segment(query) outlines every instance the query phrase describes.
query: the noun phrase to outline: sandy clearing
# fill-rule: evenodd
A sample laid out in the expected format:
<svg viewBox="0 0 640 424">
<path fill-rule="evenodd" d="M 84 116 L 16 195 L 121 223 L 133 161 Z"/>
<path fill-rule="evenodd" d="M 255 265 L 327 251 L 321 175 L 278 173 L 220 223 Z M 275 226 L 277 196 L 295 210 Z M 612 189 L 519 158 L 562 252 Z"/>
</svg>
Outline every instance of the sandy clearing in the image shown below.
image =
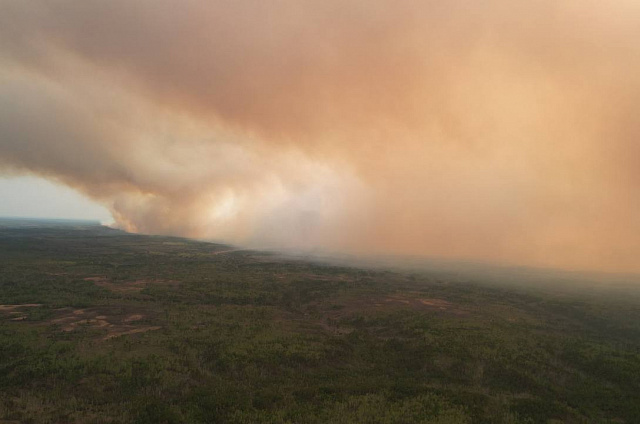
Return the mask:
<svg viewBox="0 0 640 424">
<path fill-rule="evenodd" d="M 136 328 L 129 330 L 116 332 L 112 332 L 112 333 L 103 338 L 103 340 L 108 340 L 116 337 L 120 337 L 120 336 L 133 334 L 142 333 L 150 331 L 154 331 L 163 328 L 159 326 L 150 326 L 148 327 L 144 327 Z"/>
<path fill-rule="evenodd" d="M 143 319 L 143 315 L 139 314 L 134 314 L 127 317 L 122 321 L 125 322 L 131 322 L 138 321 L 142 319 Z"/>
<path fill-rule="evenodd" d="M 10 312 L 15 310 L 16 309 L 21 308 L 25 308 L 38 307 L 43 305 L 41 304 L 18 304 L 16 305 L 0 305 L 0 312 Z"/>
</svg>

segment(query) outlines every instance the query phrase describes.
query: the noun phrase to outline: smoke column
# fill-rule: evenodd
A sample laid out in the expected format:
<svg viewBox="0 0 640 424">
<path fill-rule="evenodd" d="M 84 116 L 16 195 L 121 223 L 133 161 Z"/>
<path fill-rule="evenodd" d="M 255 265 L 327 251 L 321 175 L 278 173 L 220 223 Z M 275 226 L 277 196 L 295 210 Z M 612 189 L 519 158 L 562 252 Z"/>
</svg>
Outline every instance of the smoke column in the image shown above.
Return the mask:
<svg viewBox="0 0 640 424">
<path fill-rule="evenodd" d="M 396 2 L 390 0 L 226 1 L 184 0 L 0 0 L 0 174 L 37 175 L 69 186 L 108 207 L 118 226 L 131 231 L 221 239 L 240 244 L 476 259 L 503 263 L 619 271 L 640 271 L 640 3 L 630 0 L 606 2 L 591 0 L 435 0 Z"/>
</svg>

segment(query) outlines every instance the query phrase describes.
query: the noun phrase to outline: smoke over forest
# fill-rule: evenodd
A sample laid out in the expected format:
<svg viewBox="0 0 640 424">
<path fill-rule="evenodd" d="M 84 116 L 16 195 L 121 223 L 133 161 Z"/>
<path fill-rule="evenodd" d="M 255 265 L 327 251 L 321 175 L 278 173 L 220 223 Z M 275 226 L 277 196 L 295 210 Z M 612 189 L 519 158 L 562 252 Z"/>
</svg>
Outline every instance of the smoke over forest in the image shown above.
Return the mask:
<svg viewBox="0 0 640 424">
<path fill-rule="evenodd" d="M 424 1 L 354 0 L 269 1 L 141 0 L 0 0 L 0 175 L 37 175 L 69 186 L 109 208 L 117 226 L 131 231 L 219 239 L 235 243 L 378 254 L 405 254 L 483 260 L 502 263 L 618 271 L 640 271 L 640 5 L 637 1 L 553 0 Z"/>
</svg>

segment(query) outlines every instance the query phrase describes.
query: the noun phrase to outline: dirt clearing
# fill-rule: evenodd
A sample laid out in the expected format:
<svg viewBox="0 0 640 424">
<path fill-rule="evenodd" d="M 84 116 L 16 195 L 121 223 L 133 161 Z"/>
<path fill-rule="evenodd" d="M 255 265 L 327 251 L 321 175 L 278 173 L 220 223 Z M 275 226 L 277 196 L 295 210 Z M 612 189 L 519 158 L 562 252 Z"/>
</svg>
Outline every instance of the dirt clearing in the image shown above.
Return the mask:
<svg viewBox="0 0 640 424">
<path fill-rule="evenodd" d="M 136 294 L 142 291 L 146 287 L 150 285 L 157 285 L 174 286 L 179 283 L 172 281 L 155 279 L 151 280 L 137 280 L 129 282 L 124 282 L 114 283 L 104 276 L 95 276 L 84 278 L 85 281 L 89 281 L 100 287 L 105 288 L 114 293 L 123 294 Z"/>
<path fill-rule="evenodd" d="M 162 328 L 154 321 L 155 315 L 147 311 L 126 307 L 107 306 L 88 308 L 62 308 L 49 310 L 48 318 L 39 320 L 28 319 L 28 309 L 43 306 L 39 304 L 23 304 L 19 305 L 0 305 L 0 316 L 7 318 L 12 321 L 24 321 L 25 325 L 50 326 L 54 331 L 71 332 L 86 330 L 97 330 L 93 333 L 96 338 L 108 339 L 120 336 L 156 330 Z"/>
<path fill-rule="evenodd" d="M 149 314 L 118 307 L 99 307 L 95 308 L 76 309 L 66 308 L 56 310 L 55 317 L 46 321 L 47 324 L 54 326 L 65 332 L 70 332 L 89 329 L 92 330 L 98 330 L 95 335 L 105 340 L 122 335 L 140 333 L 159 329 L 162 327 L 155 325 L 151 325 L 152 318 Z"/>
</svg>

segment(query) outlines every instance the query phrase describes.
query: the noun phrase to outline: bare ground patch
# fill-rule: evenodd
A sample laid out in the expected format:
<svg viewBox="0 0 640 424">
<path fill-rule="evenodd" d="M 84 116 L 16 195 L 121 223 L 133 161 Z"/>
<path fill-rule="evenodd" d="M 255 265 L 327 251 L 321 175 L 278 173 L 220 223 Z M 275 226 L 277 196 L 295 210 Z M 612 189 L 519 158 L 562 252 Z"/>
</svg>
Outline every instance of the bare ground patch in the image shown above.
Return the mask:
<svg viewBox="0 0 640 424">
<path fill-rule="evenodd" d="M 40 304 L 18 304 L 14 305 L 0 305 L 0 315 L 7 316 L 10 320 L 15 321 L 22 321 L 27 319 L 27 313 L 28 309 L 43 306 Z"/>
<path fill-rule="evenodd" d="M 156 279 L 144 280 L 137 280 L 129 282 L 114 283 L 104 276 L 96 276 L 84 278 L 85 281 L 91 281 L 97 286 L 105 288 L 114 293 L 123 294 L 135 294 L 141 292 L 146 287 L 150 285 L 162 285 L 173 286 L 179 284 L 174 281 Z"/>
<path fill-rule="evenodd" d="M 123 335 L 139 333 L 160 329 L 162 327 L 155 325 L 151 325 L 154 317 L 150 313 L 131 308 L 113 307 L 97 307 L 84 309 L 62 308 L 54 311 L 54 316 L 38 324 L 52 326 L 64 332 L 72 332 L 84 329 L 98 330 L 95 335 L 105 340 Z"/>
<path fill-rule="evenodd" d="M 131 329 L 122 331 L 113 331 L 108 334 L 104 339 L 105 340 L 126 335 L 140 333 L 157 330 L 163 328 L 159 326 L 149 326 L 145 327 L 135 328 Z"/>
<path fill-rule="evenodd" d="M 397 296 L 389 296 L 383 299 L 383 303 L 393 305 L 405 305 L 414 309 L 421 309 L 436 310 L 454 312 L 460 312 L 461 310 L 451 303 L 445 300 L 436 298 L 415 298 L 399 295 Z"/>
<path fill-rule="evenodd" d="M 14 305 L 0 305 L 0 313 L 4 312 L 6 313 L 10 313 L 20 309 L 25 308 L 38 307 L 43 305 L 39 304 L 16 304 Z"/>
</svg>

